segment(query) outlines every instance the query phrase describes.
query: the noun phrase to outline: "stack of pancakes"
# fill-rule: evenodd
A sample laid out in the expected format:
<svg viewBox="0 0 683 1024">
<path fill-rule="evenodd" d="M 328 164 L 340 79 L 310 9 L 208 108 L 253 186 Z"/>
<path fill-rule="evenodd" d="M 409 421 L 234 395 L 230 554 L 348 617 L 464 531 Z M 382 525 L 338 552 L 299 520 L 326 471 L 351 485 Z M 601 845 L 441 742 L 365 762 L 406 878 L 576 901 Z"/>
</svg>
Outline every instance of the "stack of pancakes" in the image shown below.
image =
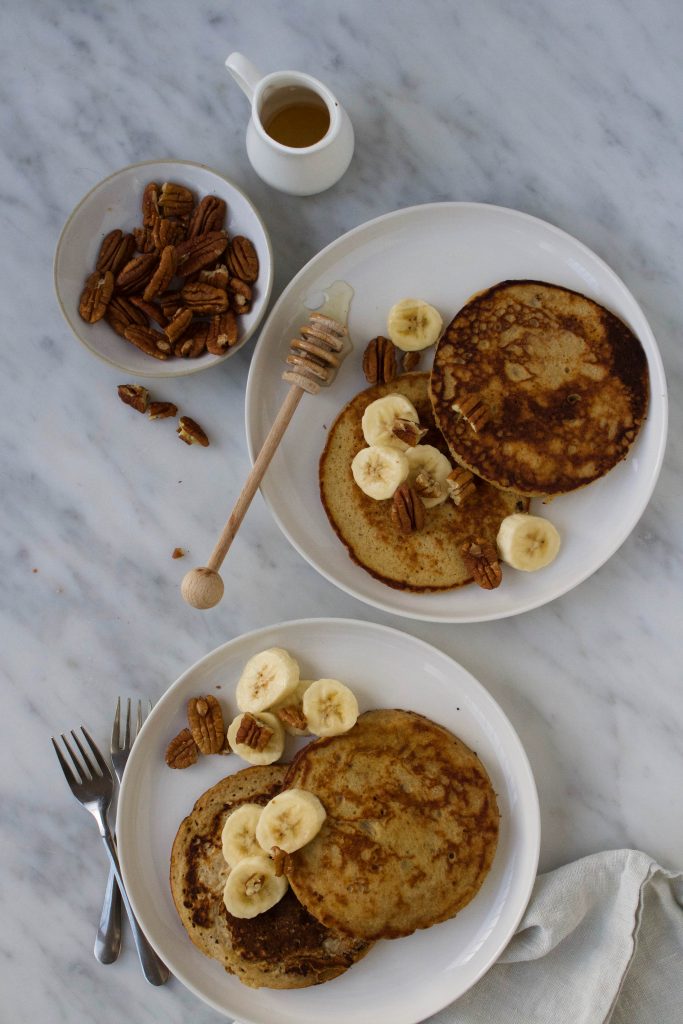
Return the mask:
<svg viewBox="0 0 683 1024">
<path fill-rule="evenodd" d="M 313 741 L 300 751 L 291 765 L 248 768 L 229 777 L 202 795 L 178 831 L 172 850 L 171 888 L 180 919 L 197 947 L 251 987 L 299 988 L 333 979 L 365 955 L 375 940 L 397 938 L 451 918 L 477 894 L 492 865 L 498 838 L 499 811 L 491 781 L 475 753 L 444 728 L 416 713 L 396 709 L 365 712 L 347 734 Z M 238 920 L 228 913 L 221 897 L 229 869 L 221 854 L 221 832 L 228 814 L 245 801 L 264 804 L 277 792 L 292 786 L 316 793 L 328 814 L 320 832 L 310 843 L 286 858 L 285 869 L 291 887 L 277 906 L 252 920 Z"/>
</svg>

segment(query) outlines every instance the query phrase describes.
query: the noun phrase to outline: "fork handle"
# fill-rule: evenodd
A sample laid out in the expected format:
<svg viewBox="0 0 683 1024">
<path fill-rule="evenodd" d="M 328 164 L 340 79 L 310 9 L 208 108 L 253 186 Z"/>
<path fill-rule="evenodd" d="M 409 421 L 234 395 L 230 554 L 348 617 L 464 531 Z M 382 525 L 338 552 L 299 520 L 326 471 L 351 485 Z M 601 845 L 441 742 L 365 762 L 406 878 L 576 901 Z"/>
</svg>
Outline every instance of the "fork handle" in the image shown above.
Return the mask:
<svg viewBox="0 0 683 1024">
<path fill-rule="evenodd" d="M 94 955 L 101 964 L 109 964 L 115 962 L 119 955 L 121 947 L 121 895 L 112 866 L 110 867 L 100 919 L 94 947 Z"/>
<path fill-rule="evenodd" d="M 108 826 L 101 831 L 101 836 L 109 857 L 130 923 L 138 955 L 144 976 L 149 983 L 156 986 L 162 985 L 169 979 L 169 970 L 153 949 L 140 928 L 135 917 L 126 892 L 121 873 L 115 844 Z"/>
</svg>

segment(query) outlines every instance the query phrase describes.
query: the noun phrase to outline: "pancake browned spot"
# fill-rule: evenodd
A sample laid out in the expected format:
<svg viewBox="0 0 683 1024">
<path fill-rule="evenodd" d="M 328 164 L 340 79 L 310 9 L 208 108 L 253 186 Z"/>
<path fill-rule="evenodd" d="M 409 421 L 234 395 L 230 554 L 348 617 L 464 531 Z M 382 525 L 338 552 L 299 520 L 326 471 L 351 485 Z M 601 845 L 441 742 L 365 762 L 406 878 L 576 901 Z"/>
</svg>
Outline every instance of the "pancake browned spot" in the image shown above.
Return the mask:
<svg viewBox="0 0 683 1024">
<path fill-rule="evenodd" d="M 399 710 L 378 710 L 365 713 L 347 734 L 312 742 L 296 756 L 287 774 L 286 785 L 310 790 L 322 800 L 328 815 L 319 834 L 308 844 L 288 858 L 286 871 L 295 894 L 308 910 L 327 926 L 367 939 L 396 938 L 451 918 L 477 894 L 491 866 L 497 845 L 499 816 L 495 793 L 481 760 L 460 740 L 444 728 L 416 713 Z"/>
<path fill-rule="evenodd" d="M 531 496 L 554 495 L 569 492 L 603 476 L 626 456 L 645 418 L 648 400 L 648 367 L 644 350 L 632 331 L 610 311 L 579 293 L 537 281 L 505 281 L 479 294 L 464 306 L 448 326 L 437 348 L 431 379 L 431 396 L 437 423 L 455 460 L 492 484 Z M 477 403 L 483 425 L 475 431 L 460 410 Z"/>
<path fill-rule="evenodd" d="M 428 393 L 428 373 L 404 374 L 392 382 L 367 388 L 345 406 L 330 429 L 319 467 L 321 499 L 331 525 L 355 562 L 377 579 L 393 588 L 419 592 L 450 590 L 472 581 L 459 550 L 465 541 L 476 535 L 494 543 L 502 519 L 513 512 L 528 510 L 528 501 L 518 495 L 503 492 L 479 480 L 467 503 L 459 508 L 450 500 L 425 512 L 425 528 L 407 535 L 399 533 L 391 519 L 391 501 L 377 501 L 364 494 L 354 481 L 350 464 L 358 451 L 366 446 L 361 427 L 362 414 L 369 403 L 390 393 L 400 393 L 410 400 L 418 412 L 421 425 L 429 430 L 422 443 L 435 446 L 450 458 L 444 439 L 436 429 Z"/>
<path fill-rule="evenodd" d="M 364 955 L 370 947 L 369 942 L 341 935 L 327 928 L 305 910 L 291 890 L 270 910 L 252 919 L 238 919 L 229 914 L 223 902 L 223 890 L 230 869 L 222 856 L 221 836 L 226 817 L 242 803 L 251 802 L 265 805 L 281 788 L 288 766 L 249 767 L 224 779 L 203 794 L 180 826 L 173 845 L 170 876 L 172 895 L 180 918 L 194 944 L 205 954 L 219 961 L 228 970 L 249 986 L 283 989 L 300 988 L 324 982 L 339 975 Z"/>
</svg>

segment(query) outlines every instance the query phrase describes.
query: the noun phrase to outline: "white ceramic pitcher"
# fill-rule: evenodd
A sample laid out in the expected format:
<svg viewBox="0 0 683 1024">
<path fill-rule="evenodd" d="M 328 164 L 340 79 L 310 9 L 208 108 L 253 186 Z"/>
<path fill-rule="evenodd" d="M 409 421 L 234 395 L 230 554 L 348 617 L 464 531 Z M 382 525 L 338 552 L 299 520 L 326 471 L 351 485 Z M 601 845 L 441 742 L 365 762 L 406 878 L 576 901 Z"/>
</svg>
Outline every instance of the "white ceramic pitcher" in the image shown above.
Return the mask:
<svg viewBox="0 0 683 1024">
<path fill-rule="evenodd" d="M 348 168 L 354 150 L 354 135 L 351 123 L 343 107 L 327 87 L 312 76 L 296 71 L 283 71 L 263 76 L 246 57 L 239 53 L 232 53 L 224 63 L 251 103 L 251 115 L 246 134 L 247 153 L 254 170 L 266 183 L 279 190 L 294 195 L 304 196 L 322 192 L 336 183 Z M 323 137 L 313 144 L 299 148 L 285 145 L 271 137 L 265 129 L 262 117 L 269 104 L 277 102 L 277 97 L 296 87 L 312 91 L 326 104 L 329 115 L 329 126 Z"/>
</svg>

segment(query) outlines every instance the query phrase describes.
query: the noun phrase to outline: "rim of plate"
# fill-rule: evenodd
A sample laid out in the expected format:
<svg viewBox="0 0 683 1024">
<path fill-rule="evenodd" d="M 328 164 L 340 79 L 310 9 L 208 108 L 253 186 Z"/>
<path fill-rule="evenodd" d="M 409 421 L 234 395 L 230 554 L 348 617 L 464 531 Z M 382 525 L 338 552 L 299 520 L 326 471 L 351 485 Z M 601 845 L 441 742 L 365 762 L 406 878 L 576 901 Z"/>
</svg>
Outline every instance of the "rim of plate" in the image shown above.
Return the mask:
<svg viewBox="0 0 683 1024">
<path fill-rule="evenodd" d="M 462 674 L 466 685 L 477 696 L 480 709 L 484 706 L 498 716 L 516 750 L 517 764 L 515 778 L 520 790 L 523 786 L 532 829 L 524 833 L 532 854 L 527 871 L 528 875 L 518 907 L 510 924 L 491 953 L 464 990 L 441 1005 L 428 1010 L 430 1016 L 450 1005 L 473 987 L 487 972 L 496 961 L 514 934 L 528 905 L 537 875 L 540 853 L 541 831 L 540 806 L 535 780 L 527 754 L 518 733 L 502 708 L 480 681 L 454 658 L 433 644 L 395 627 L 364 620 L 336 617 L 308 618 L 289 620 L 259 628 L 239 635 L 213 649 L 188 667 L 164 692 L 144 722 L 136 743 L 149 731 L 149 725 L 182 686 L 187 678 L 224 650 L 246 641 L 253 642 L 275 631 L 323 627 L 385 633 L 410 643 L 434 656 L 454 664 Z M 200 991 L 183 970 L 177 971 L 174 966 L 173 974 L 183 985 L 203 1002 L 224 1015 L 226 1011 L 224 1007 Z M 119 850 L 121 868 L 126 889 L 135 917 L 142 923 L 139 905 L 129 884 L 131 876 L 127 876 L 125 839 Z M 131 775 L 124 772 L 117 805 L 116 830 L 119 835 L 120 809 L 125 810 Z M 262 1024 L 263 1018 L 259 1019 L 246 1015 L 241 1010 L 241 1020 L 234 1020 L 233 1024 Z M 145 930 L 147 938 L 159 956 L 164 957 L 163 947 Z M 413 1024 L 418 1024 L 422 1017 L 414 1020 Z"/>
<path fill-rule="evenodd" d="M 173 374 L 164 374 L 160 368 L 157 372 L 136 370 L 134 375 L 145 378 L 182 377 L 199 373 L 221 364 L 244 346 L 263 322 L 272 292 L 274 276 L 274 254 L 269 232 L 257 208 L 247 194 L 229 178 L 208 165 L 194 161 L 170 158 L 141 161 L 129 164 L 116 170 L 92 186 L 71 211 L 60 232 L 53 258 L 53 287 L 62 316 L 75 338 L 92 354 L 106 364 L 116 369 L 124 369 L 121 365 L 103 354 L 74 328 L 63 303 L 59 288 L 58 275 L 58 265 L 65 236 L 72 222 L 83 207 L 97 190 L 123 173 L 141 168 L 167 164 L 198 169 L 214 175 L 239 194 L 252 211 L 262 230 L 268 254 L 267 280 L 263 295 L 263 306 L 259 317 L 235 346 L 223 355 L 217 357 L 210 363 L 199 366 L 190 366 L 191 360 L 187 360 L 188 368 Z"/>
<path fill-rule="evenodd" d="M 513 611 L 482 612 L 463 616 L 456 613 L 438 614 L 417 610 L 405 611 L 378 597 L 363 595 L 354 587 L 337 579 L 304 550 L 292 536 L 262 488 L 261 494 L 280 530 L 297 552 L 323 577 L 340 589 L 365 604 L 408 619 L 452 624 L 481 622 L 513 617 L 547 604 L 569 592 L 592 575 L 608 561 L 633 531 L 650 501 L 662 467 L 668 432 L 668 393 L 663 363 L 653 331 L 642 308 L 626 284 L 606 262 L 584 243 L 561 228 L 543 219 L 516 209 L 488 203 L 461 201 L 446 201 L 413 205 L 389 212 L 364 222 L 334 239 L 313 256 L 290 281 L 278 298 L 265 321 L 250 363 L 245 396 L 245 428 L 248 452 L 252 465 L 256 457 L 250 426 L 253 408 L 257 402 L 255 382 L 258 371 L 257 366 L 265 348 L 265 336 L 272 323 L 276 321 L 291 292 L 314 264 L 337 246 L 383 223 L 425 211 L 434 212 L 440 209 L 485 210 L 529 222 L 569 242 L 598 264 L 607 277 L 626 295 L 642 318 L 648 344 L 646 352 L 650 374 L 650 402 L 656 390 L 661 406 L 662 428 L 657 440 L 656 457 L 650 464 L 646 487 L 629 521 L 607 546 L 605 556 L 591 568 L 577 572 L 547 596 L 531 596 Z"/>
</svg>

